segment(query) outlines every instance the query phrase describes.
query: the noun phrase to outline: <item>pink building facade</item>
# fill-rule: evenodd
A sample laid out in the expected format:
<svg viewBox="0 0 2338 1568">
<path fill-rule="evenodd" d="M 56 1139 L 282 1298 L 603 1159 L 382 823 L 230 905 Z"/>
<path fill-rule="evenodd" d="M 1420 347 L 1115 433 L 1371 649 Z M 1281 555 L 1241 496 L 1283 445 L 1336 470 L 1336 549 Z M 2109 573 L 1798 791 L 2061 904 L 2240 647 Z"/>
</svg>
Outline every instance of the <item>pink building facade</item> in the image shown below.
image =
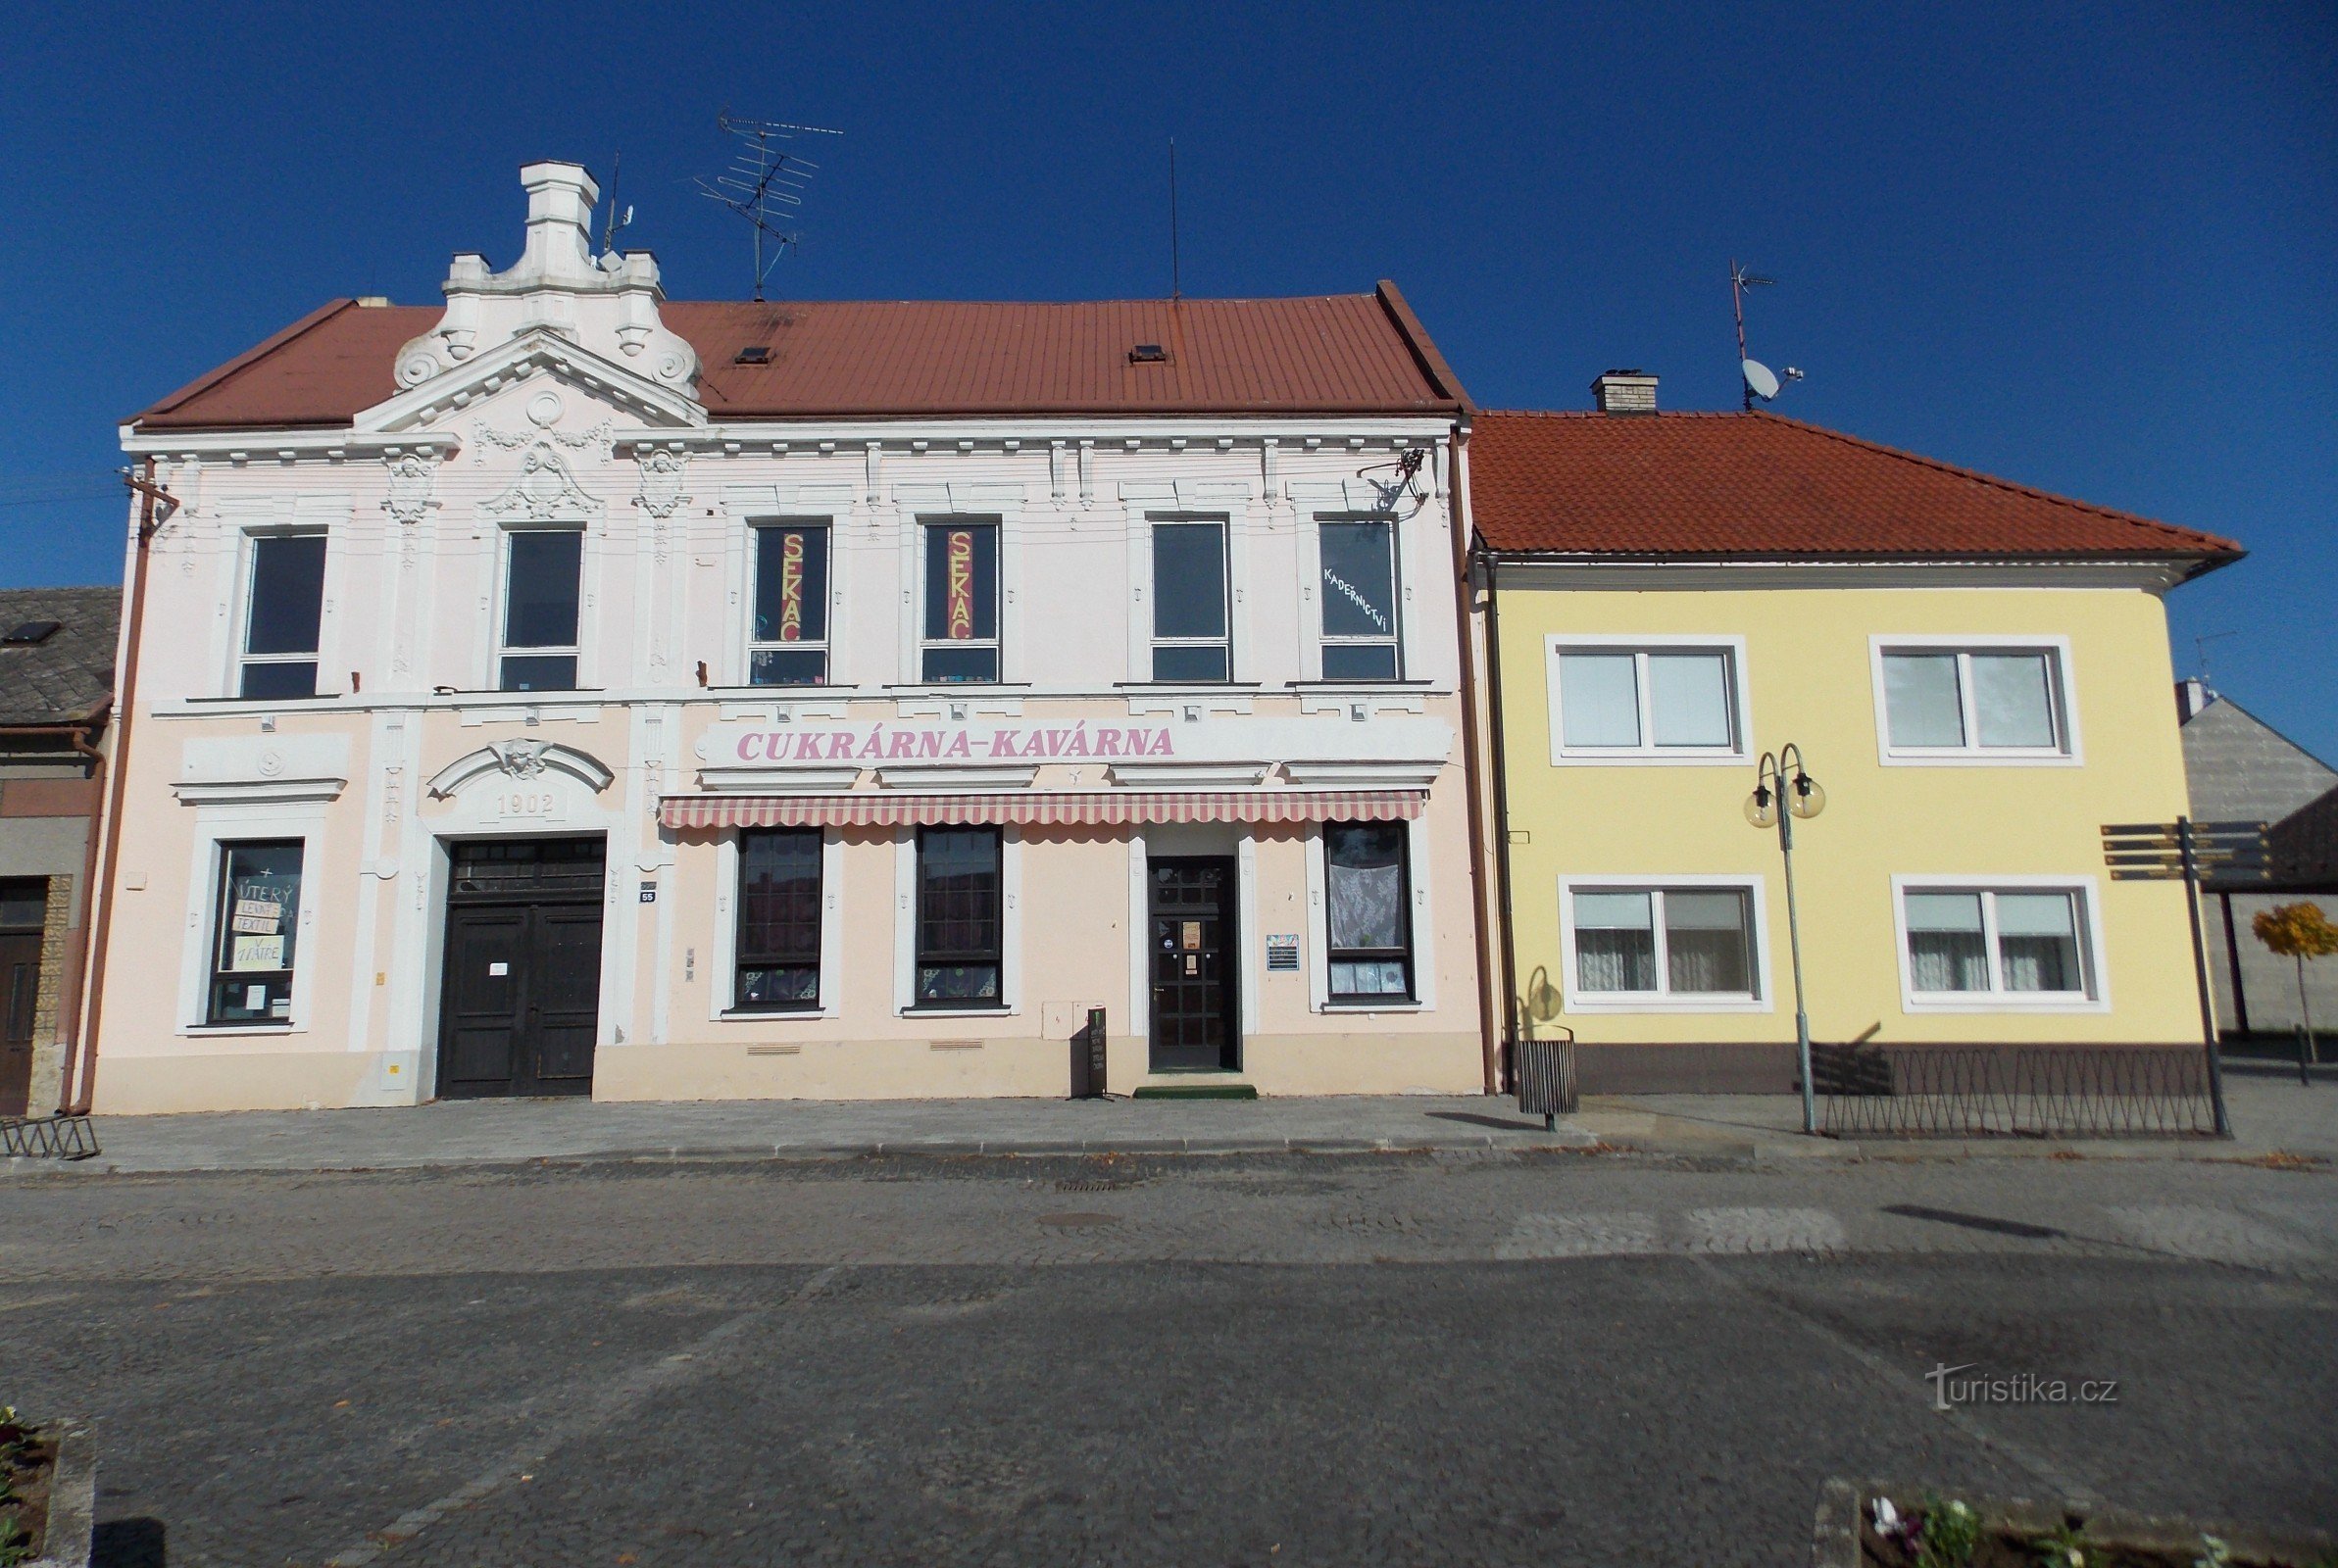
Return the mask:
<svg viewBox="0 0 2338 1568">
<path fill-rule="evenodd" d="M 1106 1088 L 1254 1086 L 1259 1093 L 1473 1092 L 1485 1079 L 1450 498 L 1461 391 L 1394 290 L 1332 299 L 1031 306 L 670 304 L 647 253 L 591 254 L 592 180 L 575 165 L 529 166 L 526 251 L 509 270 L 458 256 L 442 311 L 342 301 L 136 417 L 123 441 L 172 498 L 150 550 L 93 1080 L 101 1111 L 410 1103 L 437 1097 L 586 1093 L 605 1099 L 1063 1096 L 1091 1010 L 1106 1018 Z"/>
</svg>

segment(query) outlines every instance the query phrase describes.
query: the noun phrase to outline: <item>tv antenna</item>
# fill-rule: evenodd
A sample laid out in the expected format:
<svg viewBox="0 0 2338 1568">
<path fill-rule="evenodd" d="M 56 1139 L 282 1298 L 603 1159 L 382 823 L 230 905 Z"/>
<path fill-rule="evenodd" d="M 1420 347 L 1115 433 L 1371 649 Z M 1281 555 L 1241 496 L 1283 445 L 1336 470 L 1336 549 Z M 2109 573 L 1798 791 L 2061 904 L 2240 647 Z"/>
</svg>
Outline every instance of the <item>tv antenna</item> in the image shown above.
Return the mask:
<svg viewBox="0 0 2338 1568">
<path fill-rule="evenodd" d="M 1747 289 L 1762 286 L 1773 286 L 1777 280 L 1767 276 L 1751 273 L 1733 259 L 1729 266 L 1744 409 L 1752 412 L 1757 400 L 1767 402 L 1778 396 L 1783 384 L 1803 379 L 1803 372 L 1791 366 L 1785 368 L 1780 375 L 1748 356 L 1743 316 L 1743 298 Z"/>
<path fill-rule="evenodd" d="M 2208 645 L 2239 635 L 2237 631 L 2229 630 L 2199 635 L 2194 637 L 2200 683 L 2213 692 L 2214 688 L 2211 677 Z"/>
<path fill-rule="evenodd" d="M 608 212 L 605 220 L 600 248 L 604 256 L 610 256 L 617 233 L 629 226 L 633 220 L 633 209 L 629 205 L 620 209 L 616 200 L 622 169 L 622 152 L 613 156 L 611 178 L 608 194 Z"/>
<path fill-rule="evenodd" d="M 1178 206 L 1175 141 L 1172 136 L 1169 141 L 1169 198 L 1172 283 L 1171 301 L 1181 300 L 1181 286 L 1179 263 Z"/>
<path fill-rule="evenodd" d="M 781 254 L 801 241 L 791 222 L 818 165 L 784 145 L 800 137 L 843 134 L 828 128 L 732 117 L 726 109 L 718 115 L 718 129 L 739 140 L 728 166 L 711 181 L 702 177 L 695 180 L 700 192 L 748 220 L 753 231 L 753 300 L 763 302 L 765 280 Z"/>
</svg>

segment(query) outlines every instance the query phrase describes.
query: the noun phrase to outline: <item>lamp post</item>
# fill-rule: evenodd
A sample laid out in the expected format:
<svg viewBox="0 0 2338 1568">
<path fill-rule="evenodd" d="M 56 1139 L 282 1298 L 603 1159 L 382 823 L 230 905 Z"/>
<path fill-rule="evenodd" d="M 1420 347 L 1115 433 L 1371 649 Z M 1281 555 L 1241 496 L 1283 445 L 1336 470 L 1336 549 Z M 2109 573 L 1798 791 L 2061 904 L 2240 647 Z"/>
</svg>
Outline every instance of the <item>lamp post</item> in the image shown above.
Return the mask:
<svg viewBox="0 0 2338 1568">
<path fill-rule="evenodd" d="M 1816 817 L 1824 808 L 1825 792 L 1807 772 L 1798 746 L 1790 743 L 1774 754 L 1765 753 L 1757 765 L 1757 785 L 1743 808 L 1748 821 L 1758 829 L 1777 828 L 1783 862 L 1795 996 L 1797 1044 L 1805 1134 L 1816 1134 L 1811 1035 L 1805 1000 L 1793 856 L 1793 819 Z"/>
</svg>

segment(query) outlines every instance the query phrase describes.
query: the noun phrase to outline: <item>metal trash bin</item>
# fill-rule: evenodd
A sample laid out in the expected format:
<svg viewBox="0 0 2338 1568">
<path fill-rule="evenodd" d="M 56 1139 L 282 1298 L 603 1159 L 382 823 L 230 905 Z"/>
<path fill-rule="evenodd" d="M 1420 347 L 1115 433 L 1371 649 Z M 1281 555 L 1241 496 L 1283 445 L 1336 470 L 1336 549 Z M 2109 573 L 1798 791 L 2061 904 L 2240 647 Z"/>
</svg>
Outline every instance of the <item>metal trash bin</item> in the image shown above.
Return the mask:
<svg viewBox="0 0 2338 1568">
<path fill-rule="evenodd" d="M 1575 1113 L 1578 1107 L 1574 1041 L 1570 1031 L 1563 1031 L 1565 1038 L 1552 1040 L 1522 1039 L 1513 1043 L 1513 1081 L 1520 1113 L 1543 1115 L 1547 1130 L 1555 1130 L 1556 1116 Z"/>
</svg>

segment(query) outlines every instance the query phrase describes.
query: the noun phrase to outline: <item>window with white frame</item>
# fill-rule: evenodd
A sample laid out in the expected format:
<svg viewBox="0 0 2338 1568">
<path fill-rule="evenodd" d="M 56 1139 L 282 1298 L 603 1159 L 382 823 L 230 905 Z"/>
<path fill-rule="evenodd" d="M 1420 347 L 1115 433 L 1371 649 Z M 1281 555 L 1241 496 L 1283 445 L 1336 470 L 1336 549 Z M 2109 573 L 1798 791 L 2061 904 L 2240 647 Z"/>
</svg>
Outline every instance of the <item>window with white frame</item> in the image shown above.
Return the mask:
<svg viewBox="0 0 2338 1568">
<path fill-rule="evenodd" d="M 823 834 L 817 828 L 742 830 L 738 848 L 738 905 L 732 1006 L 737 1010 L 771 1011 L 813 1010 L 821 1005 Z"/>
<path fill-rule="evenodd" d="M 1230 656 L 1227 524 L 1223 519 L 1157 518 L 1151 520 L 1154 633 L 1152 679 L 1157 682 L 1224 682 L 1233 678 Z"/>
<path fill-rule="evenodd" d="M 999 524 L 996 518 L 952 517 L 924 520 L 924 596 L 920 679 L 932 683 L 959 682 L 995 683 L 1001 679 Z"/>
<path fill-rule="evenodd" d="M 1327 949 L 1327 1000 L 1334 1004 L 1404 1003 L 1415 998 L 1412 946 L 1409 834 L 1403 822 L 1333 823 L 1322 828 Z"/>
<path fill-rule="evenodd" d="M 323 534 L 258 535 L 251 542 L 238 696 L 249 699 L 296 699 L 316 696 L 317 691 L 326 537 Z"/>
<path fill-rule="evenodd" d="M 1738 645 L 1574 643 L 1550 639 L 1550 682 L 1554 760 L 1741 760 L 1744 754 L 1741 652 Z"/>
<path fill-rule="evenodd" d="M 819 685 L 829 679 L 829 527 L 826 520 L 761 523 L 754 526 L 755 572 L 750 648 L 749 683 L 756 685 Z"/>
<path fill-rule="evenodd" d="M 2090 957 L 2092 944 L 2086 892 L 2079 887 L 1930 887 L 1908 883 L 1900 893 L 1910 994 L 1916 1001 L 2073 1002 L 2091 1000 L 2097 988 Z"/>
<path fill-rule="evenodd" d="M 205 1022 L 214 1025 L 284 1025 L 290 1022 L 295 951 L 303 877 L 304 844 L 298 840 L 221 843 L 219 857 Z"/>
<path fill-rule="evenodd" d="M 1593 1001 L 1758 1001 L 1761 994 L 1751 887 L 1631 886 L 1567 887 L 1573 985 L 1577 997 Z"/>
<path fill-rule="evenodd" d="M 2065 662 L 2060 646 L 1938 645 L 1881 645 L 1877 653 L 1886 751 L 1893 757 L 1915 759 L 2056 759 L 2071 754 Z"/>
<path fill-rule="evenodd" d="M 1389 518 L 1318 518 L 1319 589 L 1321 632 L 1321 677 L 1328 681 L 1398 680 L 1402 672 L 1395 522 Z"/>
<path fill-rule="evenodd" d="M 506 535 L 505 586 L 498 685 L 505 691 L 565 691 L 576 689 L 578 677 L 582 531 L 575 529 L 513 530 Z"/>
</svg>

